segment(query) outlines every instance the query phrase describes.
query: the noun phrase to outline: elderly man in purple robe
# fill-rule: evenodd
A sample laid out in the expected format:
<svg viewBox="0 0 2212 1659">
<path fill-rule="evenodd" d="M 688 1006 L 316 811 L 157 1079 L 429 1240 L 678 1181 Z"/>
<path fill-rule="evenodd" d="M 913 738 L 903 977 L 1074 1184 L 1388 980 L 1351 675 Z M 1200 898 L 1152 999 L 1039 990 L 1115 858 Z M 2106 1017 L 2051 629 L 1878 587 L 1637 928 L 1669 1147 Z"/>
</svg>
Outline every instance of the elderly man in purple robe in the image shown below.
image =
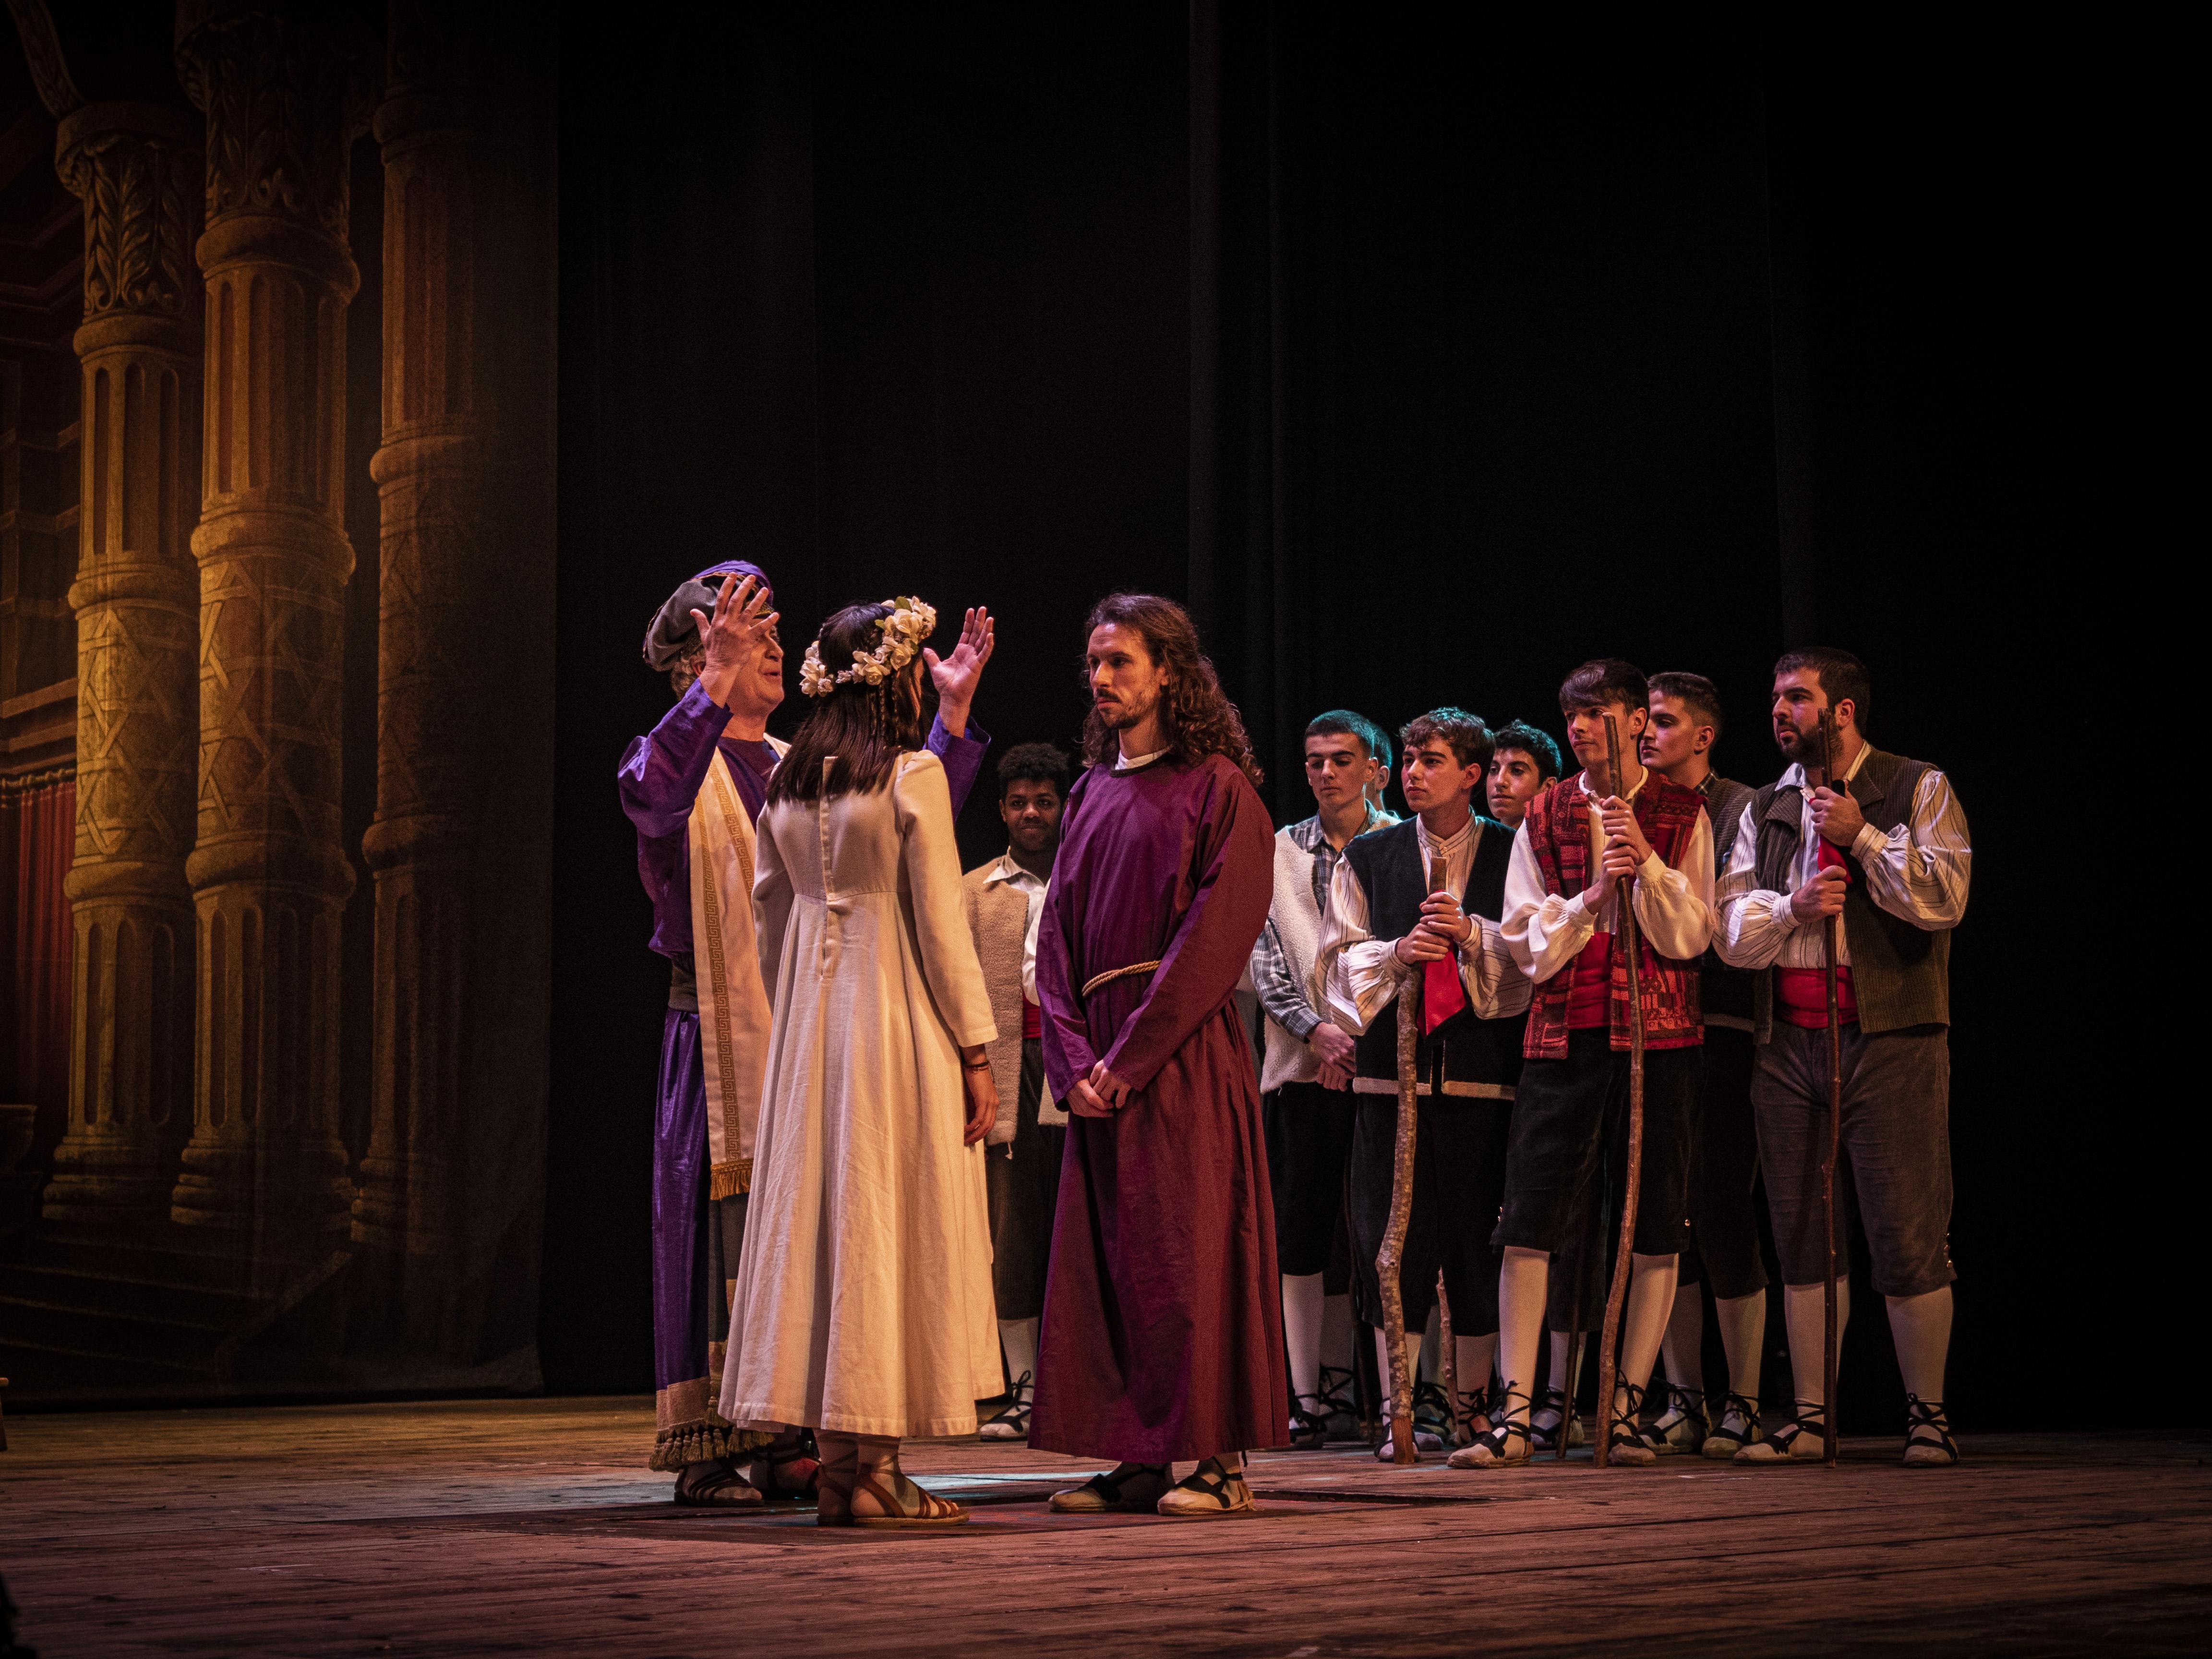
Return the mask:
<svg viewBox="0 0 2212 1659">
<path fill-rule="evenodd" d="M 1117 1467 L 1051 1499 L 1063 1513 L 1152 1509 L 1172 1517 L 1209 1518 L 1252 1511 L 1243 1452 L 1285 1444 L 1287 1389 L 1272 1206 L 1254 1056 L 1231 999 L 1272 902 L 1273 833 L 1246 734 L 1182 607 L 1153 595 L 1115 594 L 1090 617 L 1086 670 L 1094 707 L 1084 735 L 1088 769 L 1069 793 L 1051 890 L 1040 925 L 1036 970 L 1048 1088 L 1072 1113 L 1057 1202 L 1030 1439 L 1032 1447 L 1121 1460 Z M 1192 1475 L 1172 1483 L 1176 1459 L 1200 1459 Z"/>
<path fill-rule="evenodd" d="M 767 735 L 766 720 L 784 698 L 783 660 L 769 578 L 756 564 L 730 560 L 684 582 L 650 623 L 643 650 L 647 665 L 669 676 L 678 699 L 652 732 L 629 745 L 617 774 L 622 805 L 638 831 L 640 875 L 653 907 L 653 950 L 671 959 L 672 980 L 661 1048 L 653 1168 L 656 1437 L 649 1467 L 677 1474 L 677 1503 L 726 1507 L 805 1494 L 813 1486 L 813 1455 L 803 1430 L 776 1436 L 738 1429 L 718 1412 L 729 1328 L 730 1291 L 739 1255 L 770 1018 L 752 934 L 753 822 L 763 805 L 767 783 L 786 745 Z M 924 651 L 939 706 L 927 745 L 944 763 L 956 815 L 980 771 L 989 738 L 968 720 L 977 680 L 995 645 L 991 617 L 981 608 L 968 611 L 958 647 L 945 659 Z"/>
</svg>

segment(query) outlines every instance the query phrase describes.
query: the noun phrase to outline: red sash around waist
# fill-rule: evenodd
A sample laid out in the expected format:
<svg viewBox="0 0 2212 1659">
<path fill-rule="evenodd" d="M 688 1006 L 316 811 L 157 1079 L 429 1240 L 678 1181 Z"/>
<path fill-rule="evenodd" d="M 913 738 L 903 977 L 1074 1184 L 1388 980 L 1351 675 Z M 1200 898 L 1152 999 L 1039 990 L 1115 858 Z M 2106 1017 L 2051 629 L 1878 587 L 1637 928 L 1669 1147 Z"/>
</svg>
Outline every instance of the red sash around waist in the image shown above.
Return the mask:
<svg viewBox="0 0 2212 1659">
<path fill-rule="evenodd" d="M 1786 1023 L 1805 1029 L 1824 1029 L 1826 1025 L 1825 969 L 1778 968 L 1775 974 L 1777 1011 Z M 1847 966 L 1839 966 L 1837 975 L 1839 1022 L 1851 1024 L 1858 1018 L 1851 969 Z"/>
<path fill-rule="evenodd" d="M 1042 1032 L 1040 1004 L 1025 1000 L 1023 1006 L 1023 1041 L 1041 1041 Z"/>
</svg>

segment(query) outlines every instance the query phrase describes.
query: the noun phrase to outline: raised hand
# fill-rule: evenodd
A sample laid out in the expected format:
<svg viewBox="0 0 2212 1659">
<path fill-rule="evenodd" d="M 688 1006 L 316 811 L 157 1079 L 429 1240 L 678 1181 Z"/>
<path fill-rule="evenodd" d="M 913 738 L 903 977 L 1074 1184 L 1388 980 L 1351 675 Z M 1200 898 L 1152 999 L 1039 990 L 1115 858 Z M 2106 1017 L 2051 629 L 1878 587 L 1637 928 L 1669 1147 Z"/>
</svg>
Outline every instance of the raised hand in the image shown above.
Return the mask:
<svg viewBox="0 0 2212 1659">
<path fill-rule="evenodd" d="M 941 659 L 933 651 L 925 647 L 922 655 L 939 693 L 940 720 L 953 736 L 963 736 L 981 672 L 995 648 L 994 622 L 984 606 L 967 610 L 959 641 L 951 654 Z"/>
<path fill-rule="evenodd" d="M 734 688 L 743 676 L 757 668 L 773 635 L 780 613 L 768 610 L 771 592 L 755 578 L 730 575 L 722 580 L 711 617 L 696 608 L 690 612 L 697 625 L 705 659 L 699 678 L 706 694 L 719 706 L 727 707 Z"/>
</svg>

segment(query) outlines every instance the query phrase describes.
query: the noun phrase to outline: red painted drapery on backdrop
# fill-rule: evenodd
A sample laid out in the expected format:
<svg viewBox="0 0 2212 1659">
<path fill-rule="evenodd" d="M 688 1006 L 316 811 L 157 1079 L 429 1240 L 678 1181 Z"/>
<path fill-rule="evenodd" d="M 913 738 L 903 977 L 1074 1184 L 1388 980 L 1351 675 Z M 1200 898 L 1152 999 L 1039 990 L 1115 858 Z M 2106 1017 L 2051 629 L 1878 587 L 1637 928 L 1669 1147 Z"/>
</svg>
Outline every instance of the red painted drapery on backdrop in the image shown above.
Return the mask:
<svg viewBox="0 0 2212 1659">
<path fill-rule="evenodd" d="M 0 781 L 0 951 L 8 996 L 5 1018 L 0 1020 L 0 1098 L 38 1103 L 41 1143 L 58 1138 L 67 1108 L 72 987 L 73 924 L 62 883 L 73 857 L 75 806 L 73 771 L 57 769 Z"/>
</svg>

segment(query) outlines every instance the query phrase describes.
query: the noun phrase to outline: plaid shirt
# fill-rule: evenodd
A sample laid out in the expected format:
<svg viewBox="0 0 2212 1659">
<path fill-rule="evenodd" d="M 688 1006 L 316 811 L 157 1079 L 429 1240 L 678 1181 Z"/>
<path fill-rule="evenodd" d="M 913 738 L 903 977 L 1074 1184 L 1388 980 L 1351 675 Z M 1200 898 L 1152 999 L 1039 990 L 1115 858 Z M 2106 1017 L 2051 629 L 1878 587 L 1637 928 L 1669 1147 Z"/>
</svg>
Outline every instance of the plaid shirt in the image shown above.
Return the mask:
<svg viewBox="0 0 2212 1659">
<path fill-rule="evenodd" d="M 1251 958 L 1251 978 L 1265 1013 L 1300 1041 L 1307 1040 L 1323 1018 L 1308 1001 L 1304 989 L 1290 969 L 1272 918 L 1255 944 Z M 1289 826 L 1287 831 L 1296 844 L 1313 856 L 1312 883 L 1317 908 L 1326 914 L 1330 884 L 1342 851 L 1328 841 L 1318 815 Z M 1400 820 L 1369 804 L 1367 818 L 1358 834 L 1363 835 L 1393 825 Z"/>
</svg>

